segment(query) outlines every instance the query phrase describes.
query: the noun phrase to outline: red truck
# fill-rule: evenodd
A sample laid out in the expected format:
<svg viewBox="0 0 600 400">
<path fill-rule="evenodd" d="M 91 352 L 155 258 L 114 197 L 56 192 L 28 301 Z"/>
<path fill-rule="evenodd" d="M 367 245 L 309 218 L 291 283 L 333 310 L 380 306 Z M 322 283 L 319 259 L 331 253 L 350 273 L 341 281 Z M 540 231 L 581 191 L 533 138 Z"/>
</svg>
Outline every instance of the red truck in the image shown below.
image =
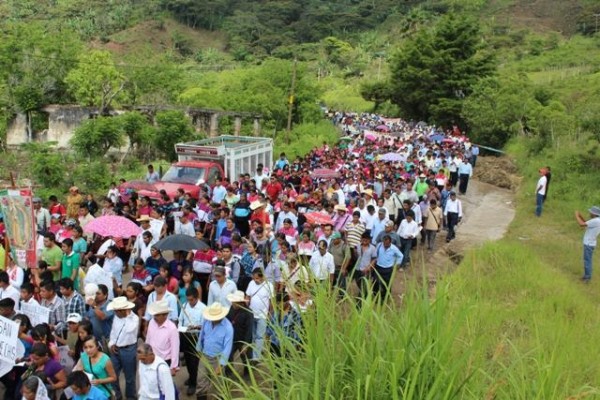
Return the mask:
<svg viewBox="0 0 600 400">
<path fill-rule="evenodd" d="M 273 162 L 273 142 L 271 138 L 222 135 L 221 136 L 192 142 L 175 144 L 175 149 L 178 156 L 178 161 L 174 163 L 157 183 L 148 183 L 144 181 L 133 181 L 122 184 L 119 188 L 121 193 L 125 194 L 130 190 L 136 190 L 140 196 L 146 196 L 157 200 L 160 196 L 159 192 L 164 189 L 172 200 L 180 187 L 186 192 L 191 193 L 192 197 L 198 198 L 201 185 L 214 186 L 216 179 L 226 177 L 232 181 L 238 179 L 239 175 L 243 173 L 254 174 L 258 164 L 262 164 L 265 168 L 270 169 Z"/>
</svg>

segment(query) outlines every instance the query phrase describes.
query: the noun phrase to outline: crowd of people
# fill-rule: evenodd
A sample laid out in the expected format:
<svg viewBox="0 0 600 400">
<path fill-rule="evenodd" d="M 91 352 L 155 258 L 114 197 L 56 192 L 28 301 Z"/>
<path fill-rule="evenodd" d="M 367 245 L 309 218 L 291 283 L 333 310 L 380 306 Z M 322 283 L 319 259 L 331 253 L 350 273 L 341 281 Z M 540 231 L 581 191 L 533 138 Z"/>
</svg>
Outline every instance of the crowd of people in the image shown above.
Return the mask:
<svg viewBox="0 0 600 400">
<path fill-rule="evenodd" d="M 459 195 L 466 195 L 479 150 L 456 128 L 444 132 L 428 125 L 387 119 L 374 114 L 332 114 L 332 119 L 345 133 L 338 144 L 317 146 L 305 156 L 289 160 L 283 152 L 270 169 L 263 166 L 236 177 L 219 179 L 213 187 L 203 187 L 198 199 L 181 190 L 173 199 L 163 192 L 155 200 L 112 185 L 99 205 L 91 194 L 81 195 L 77 187 L 71 187 L 64 206 L 55 195 L 46 204 L 39 198 L 33 199 L 35 219 L 40 236 L 38 268 L 20 269 L 9 253 L 0 278 L 0 314 L 20 323 L 20 339 L 25 350 L 12 371 L 0 378 L 5 387 L 5 399 L 73 398 L 78 399 L 176 399 L 180 390 L 203 399 L 215 392 L 212 378 L 221 374 L 242 377 L 268 352 L 281 357 L 281 334 L 300 343 L 303 314 L 314 306 L 310 296 L 318 285 L 331 289 L 332 296 L 351 291 L 358 300 L 370 295 L 384 302 L 389 296 L 394 270 L 411 268 L 415 247 L 434 252 L 440 241 L 452 241 L 464 213 Z M 131 237 L 98 236 L 84 228 L 96 218 L 118 214 L 138 224 L 142 233 Z M 195 238 L 203 245 L 189 251 L 162 252 L 155 243 L 177 233 Z M 49 308 L 48 322 L 35 325 L 19 310 L 23 303 Z M 71 371 L 64 370 L 58 348 L 66 346 L 74 364 Z M 99 268 L 108 281 L 100 284 L 86 281 Z M 177 388 L 172 377 L 186 373 L 185 387 Z M 150 165 L 146 180 L 154 183 L 159 177 Z M 125 381 L 122 392 L 121 374 Z"/>
</svg>

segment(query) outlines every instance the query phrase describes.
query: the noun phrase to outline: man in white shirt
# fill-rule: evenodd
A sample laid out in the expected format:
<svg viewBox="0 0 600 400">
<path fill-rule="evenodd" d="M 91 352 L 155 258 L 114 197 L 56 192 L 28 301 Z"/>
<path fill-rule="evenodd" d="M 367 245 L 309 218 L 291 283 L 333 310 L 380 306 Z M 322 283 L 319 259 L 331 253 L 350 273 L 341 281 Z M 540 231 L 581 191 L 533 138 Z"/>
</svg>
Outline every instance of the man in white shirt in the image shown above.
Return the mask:
<svg viewBox="0 0 600 400">
<path fill-rule="evenodd" d="M 15 311 L 18 311 L 19 309 L 20 294 L 18 290 L 11 285 L 10 285 L 8 272 L 2 271 L 0 273 L 0 299 L 9 298 L 13 299 L 15 303 Z"/>
<path fill-rule="evenodd" d="M 191 237 L 195 237 L 195 232 L 193 224 L 184 213 L 179 218 L 175 218 L 175 222 L 174 231 L 175 234 L 181 234 L 186 235 Z"/>
<path fill-rule="evenodd" d="M 113 310 L 115 314 L 110 333 L 108 345 L 110 350 L 110 357 L 114 367 L 117 378 L 117 380 L 113 385 L 117 398 L 123 398 L 120 387 L 119 378 L 122 370 L 126 380 L 125 399 L 134 399 L 136 396 L 136 370 L 137 366 L 136 357 L 136 347 L 140 324 L 139 317 L 131 311 L 135 306 L 133 302 L 128 301 L 126 297 L 116 297 L 107 307 L 108 310 Z"/>
<path fill-rule="evenodd" d="M 216 302 L 221 304 L 226 307 L 231 307 L 231 302 L 227 299 L 227 295 L 233 293 L 237 290 L 237 286 L 233 281 L 226 278 L 226 271 L 224 266 L 214 266 L 213 273 L 214 280 L 210 283 L 207 304 L 209 306 Z"/>
<path fill-rule="evenodd" d="M 204 321 L 203 315 L 206 305 L 199 300 L 199 292 L 195 287 L 191 287 L 186 290 L 186 301 L 183 305 L 180 313 L 178 327 L 180 334 L 180 351 L 184 357 L 188 374 L 187 387 L 187 395 L 192 396 L 196 391 L 196 385 L 198 378 L 199 359 L 196 347 L 199 332 Z"/>
<path fill-rule="evenodd" d="M 271 305 L 271 302 L 275 295 L 275 290 L 273 285 L 270 281 L 266 280 L 262 268 L 255 268 L 252 273 L 252 280 L 247 287 L 246 294 L 250 309 L 254 315 L 253 341 L 252 360 L 256 361 L 260 359 L 264 342 L 264 337 L 266 332 L 267 322 Z"/>
<path fill-rule="evenodd" d="M 589 209 L 590 217 L 591 217 L 587 222 L 583 217 L 579 211 L 576 211 L 575 216 L 577 221 L 580 226 L 586 228 L 583 238 L 583 245 L 584 251 L 583 255 L 584 261 L 584 275 L 581 279 L 587 283 L 590 281 L 592 273 L 592 267 L 593 253 L 597 244 L 597 237 L 600 233 L 600 207 L 594 206 Z"/>
<path fill-rule="evenodd" d="M 258 164 L 258 166 L 256 170 L 256 175 L 252 178 L 254 179 L 256 184 L 256 188 L 260 191 L 262 188 L 263 181 L 264 179 L 268 179 L 268 174 L 263 174 L 263 166 L 262 164 Z"/>
<path fill-rule="evenodd" d="M 399 227 L 397 233 L 400 238 L 401 245 L 400 249 L 403 255 L 403 258 L 401 266 L 403 268 L 407 266 L 410 262 L 410 251 L 412 247 L 413 240 L 418 236 L 420 232 L 420 228 L 414 219 L 414 212 L 411 210 L 406 213 L 405 218 L 401 222 Z"/>
<path fill-rule="evenodd" d="M 373 222 L 373 226 L 370 233 L 371 235 L 373 245 L 376 243 L 376 240 L 380 233 L 384 231 L 386 225 L 389 220 L 386 216 L 386 209 L 383 207 L 378 210 L 378 216 Z"/>
<path fill-rule="evenodd" d="M 313 252 L 309 265 L 313 275 L 319 282 L 327 282 L 333 283 L 334 279 L 335 265 L 333 255 L 327 251 L 328 246 L 326 241 L 320 240 L 317 247 L 317 251 Z"/>
<path fill-rule="evenodd" d="M 145 343 L 138 346 L 137 351 L 137 357 L 139 361 L 138 366 L 140 379 L 138 397 L 139 400 L 156 400 L 163 396 L 164 400 L 175 400 L 175 387 L 169 366 L 162 358 L 154 354 L 153 348 L 149 344 Z"/>
<path fill-rule="evenodd" d="M 222 184 L 220 180 L 217 180 L 213 189 L 213 191 L 211 201 L 213 203 L 220 204 L 221 202 L 225 197 L 227 193 L 226 189 Z"/>
<path fill-rule="evenodd" d="M 535 216 L 540 217 L 542 213 L 542 208 L 544 201 L 546 193 L 547 185 L 547 176 L 546 178 L 547 169 L 543 168 L 539 170 L 540 177 L 537 183 L 536 188 L 536 203 Z"/>
<path fill-rule="evenodd" d="M 277 232 L 283 227 L 283 223 L 286 218 L 289 218 L 292 222 L 292 226 L 297 229 L 298 226 L 297 221 L 297 217 L 295 213 L 291 211 L 291 204 L 288 202 L 284 202 L 282 206 L 281 212 L 279 212 L 275 226 L 275 232 Z"/>
<path fill-rule="evenodd" d="M 463 214 L 462 209 L 462 205 L 461 201 L 457 199 L 456 192 L 452 191 L 450 193 L 450 197 L 447 201 L 446 206 L 444 210 L 444 216 L 447 222 L 448 232 L 446 240 L 447 243 L 455 238 L 455 226 L 461 221 Z"/>
<path fill-rule="evenodd" d="M 36 197 L 32 199 L 34 215 L 38 231 L 45 232 L 49 228 L 51 220 L 51 216 L 47 208 L 42 207 L 42 201 L 40 197 Z"/>
</svg>

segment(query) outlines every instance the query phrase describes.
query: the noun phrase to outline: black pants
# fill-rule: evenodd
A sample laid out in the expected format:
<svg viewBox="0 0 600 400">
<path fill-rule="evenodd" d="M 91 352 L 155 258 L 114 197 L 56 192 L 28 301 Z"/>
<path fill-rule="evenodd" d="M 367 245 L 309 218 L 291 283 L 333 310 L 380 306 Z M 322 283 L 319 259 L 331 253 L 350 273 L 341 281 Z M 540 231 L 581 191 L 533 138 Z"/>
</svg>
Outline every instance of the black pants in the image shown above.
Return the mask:
<svg viewBox="0 0 600 400">
<path fill-rule="evenodd" d="M 453 188 L 454 187 L 455 187 L 458 181 L 458 172 L 450 172 L 450 182 Z"/>
<path fill-rule="evenodd" d="M 460 179 L 459 188 L 459 192 L 462 194 L 466 194 L 469 180 L 470 177 L 469 174 L 460 174 L 459 179 Z"/>
<path fill-rule="evenodd" d="M 457 225 L 458 221 L 458 213 L 452 212 L 448 212 L 447 215 L 448 231 L 447 238 L 447 242 L 455 238 L 455 226 Z"/>
<path fill-rule="evenodd" d="M 374 281 L 374 286 L 373 291 L 375 296 L 379 295 L 379 299 L 382 303 L 386 299 L 390 288 L 391 280 L 394 268 L 393 267 L 385 268 L 376 265 L 375 272 L 373 277 Z"/>
<path fill-rule="evenodd" d="M 355 269 L 352 273 L 352 278 L 356 283 L 358 287 L 359 291 L 359 298 L 366 298 L 369 288 L 369 277 L 364 272 L 357 269 Z"/>
<path fill-rule="evenodd" d="M 204 304 L 206 304 L 208 299 L 208 287 L 210 283 L 210 279 L 211 275 L 210 273 L 195 273 L 196 277 L 196 278 L 200 284 L 200 288 L 202 289 L 201 294 L 201 299 Z"/>
<path fill-rule="evenodd" d="M 183 354 L 188 372 L 190 387 L 196 387 L 198 376 L 199 360 L 199 356 L 196 347 L 198 333 L 180 333 L 180 349 Z"/>
</svg>

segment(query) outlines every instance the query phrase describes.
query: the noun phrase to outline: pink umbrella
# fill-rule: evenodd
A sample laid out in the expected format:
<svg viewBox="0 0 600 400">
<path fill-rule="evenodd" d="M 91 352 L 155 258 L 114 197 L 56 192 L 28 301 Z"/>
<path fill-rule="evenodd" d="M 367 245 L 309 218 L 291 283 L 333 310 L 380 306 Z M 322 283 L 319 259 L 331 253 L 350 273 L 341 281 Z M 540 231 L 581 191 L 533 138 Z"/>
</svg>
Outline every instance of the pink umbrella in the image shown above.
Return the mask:
<svg viewBox="0 0 600 400">
<path fill-rule="evenodd" d="M 93 220 L 86 225 L 84 229 L 85 232 L 95 233 L 101 236 L 106 237 L 128 238 L 133 236 L 137 236 L 143 230 L 129 219 L 119 216 L 102 216 Z"/>
<path fill-rule="evenodd" d="M 380 125 L 375 128 L 375 129 L 381 131 L 385 132 L 389 132 L 390 130 L 390 128 L 386 125 Z"/>
<path fill-rule="evenodd" d="M 312 178 L 323 179 L 335 178 L 339 177 L 339 173 L 336 171 L 332 169 L 324 168 L 319 168 L 321 169 L 316 169 L 311 172 Z"/>
<path fill-rule="evenodd" d="M 326 214 L 319 212 L 313 212 L 305 214 L 305 216 L 308 222 L 312 224 L 322 225 L 333 224 L 333 219 L 332 221 L 331 217 Z"/>
<path fill-rule="evenodd" d="M 377 139 L 377 135 L 373 133 L 365 133 L 365 135 L 364 135 L 366 139 L 372 141 L 376 141 Z"/>
</svg>

